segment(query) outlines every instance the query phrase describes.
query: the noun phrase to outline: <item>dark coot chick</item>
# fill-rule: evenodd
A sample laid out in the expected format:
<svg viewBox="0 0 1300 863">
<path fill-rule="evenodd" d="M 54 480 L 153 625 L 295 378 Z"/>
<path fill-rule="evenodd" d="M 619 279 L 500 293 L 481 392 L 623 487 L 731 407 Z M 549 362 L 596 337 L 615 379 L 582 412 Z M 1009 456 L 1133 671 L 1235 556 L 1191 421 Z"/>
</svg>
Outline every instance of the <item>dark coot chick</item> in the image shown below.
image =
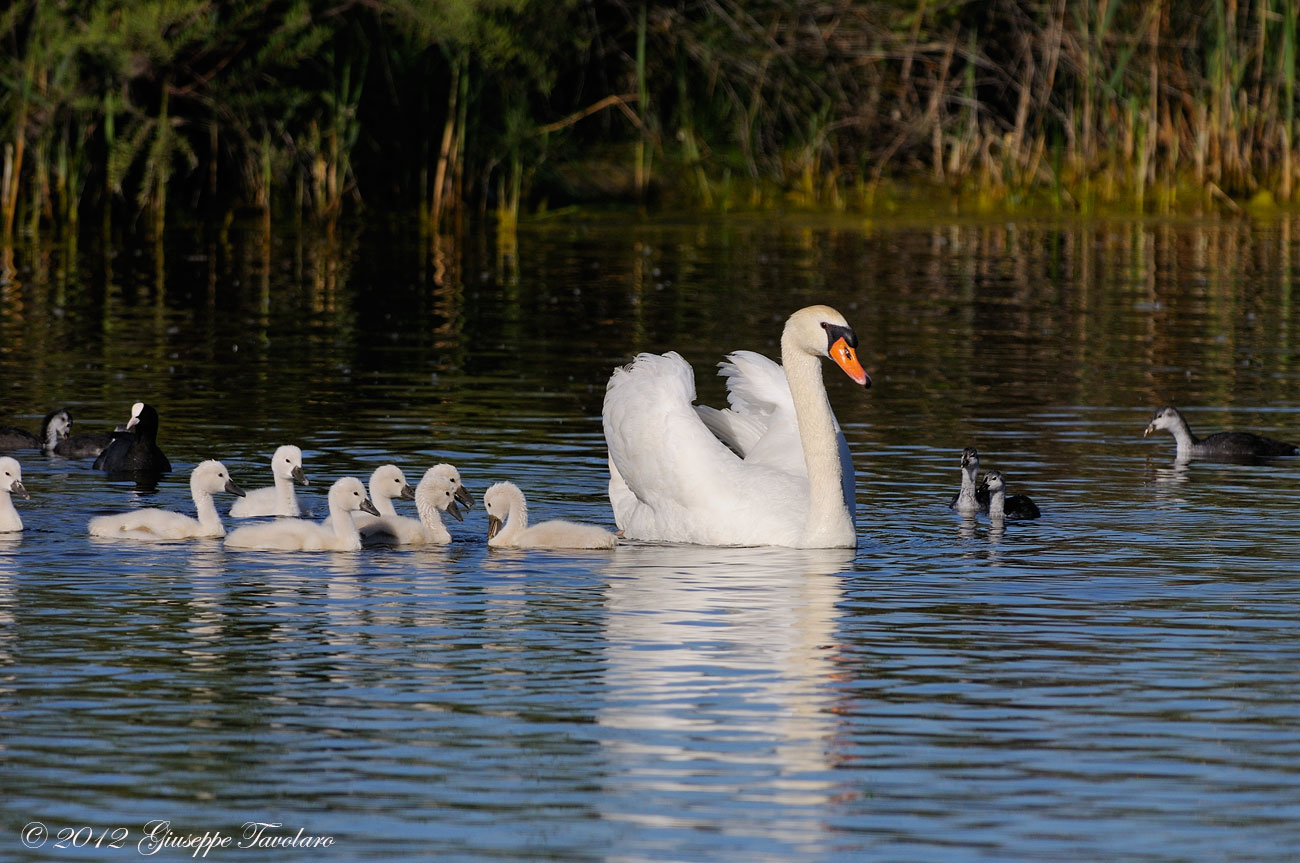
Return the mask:
<svg viewBox="0 0 1300 863">
<path fill-rule="evenodd" d="M 0 426 L 0 451 L 10 451 L 40 448 L 40 439 L 26 430 L 11 426 Z"/>
<path fill-rule="evenodd" d="M 1176 459 L 1198 458 L 1246 458 L 1296 455 L 1300 450 L 1295 445 L 1247 432 L 1219 432 L 1200 439 L 1194 435 L 1182 414 L 1173 406 L 1166 406 L 1156 410 L 1144 433 L 1144 437 L 1158 430 L 1168 430 L 1176 440 Z"/>
<path fill-rule="evenodd" d="M 61 420 L 61 416 L 67 413 L 61 409 L 48 412 L 42 421 L 39 435 L 34 435 L 22 429 L 9 426 L 0 427 L 0 451 L 31 449 L 39 449 L 46 454 L 50 453 L 60 437 L 66 434 L 66 429 Z"/>
<path fill-rule="evenodd" d="M 169 461 L 156 442 L 159 420 L 157 411 L 150 405 L 143 403 L 135 403 L 125 432 L 114 432 L 111 441 L 95 460 L 93 468 L 136 479 L 141 475 L 157 476 L 172 470 Z"/>
<path fill-rule="evenodd" d="M 988 491 L 981 486 L 977 487 L 976 481 L 979 465 L 978 451 L 973 447 L 968 447 L 963 450 L 961 460 L 962 476 L 960 489 L 953 497 L 949 504 L 950 508 L 958 512 L 969 513 L 987 511 L 989 504 Z"/>
<path fill-rule="evenodd" d="M 70 434 L 72 419 L 68 410 L 64 408 L 53 413 L 51 427 L 58 427 L 60 440 L 51 443 L 47 438 L 46 453 L 52 452 L 56 455 L 66 458 L 88 458 L 98 456 L 107 446 L 112 439 L 109 433 L 86 433 Z"/>
<path fill-rule="evenodd" d="M 1005 480 L 998 470 L 990 470 L 985 475 L 981 485 L 989 495 L 989 507 L 988 512 L 990 519 L 1001 519 L 1025 520 L 1039 518 L 1041 513 L 1038 507 L 1028 496 L 1021 494 L 1006 496 L 1005 491 Z"/>
</svg>

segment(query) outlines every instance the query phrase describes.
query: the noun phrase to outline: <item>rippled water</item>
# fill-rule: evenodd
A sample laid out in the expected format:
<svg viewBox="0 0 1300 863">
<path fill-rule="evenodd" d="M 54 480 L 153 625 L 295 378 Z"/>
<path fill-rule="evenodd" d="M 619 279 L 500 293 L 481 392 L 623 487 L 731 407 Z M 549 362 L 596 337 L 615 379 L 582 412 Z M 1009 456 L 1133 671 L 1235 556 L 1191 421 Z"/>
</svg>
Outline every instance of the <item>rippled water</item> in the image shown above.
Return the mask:
<svg viewBox="0 0 1300 863">
<path fill-rule="evenodd" d="M 456 253 L 386 229 L 334 240 L 253 234 L 171 239 L 164 250 L 19 249 L 13 279 L 0 287 L 0 422 L 34 428 L 49 407 L 68 404 L 81 430 L 111 428 L 138 398 L 158 405 L 174 471 L 152 494 L 107 481 L 87 464 L 24 454 L 24 534 L 0 542 L 0 860 L 137 858 L 145 824 L 163 818 L 177 835 L 239 834 L 249 820 L 336 840 L 328 849 L 212 850 L 207 859 L 719 861 L 1291 860 L 1300 834 L 1300 538 L 1295 529 L 1300 458 L 1261 465 L 1174 463 L 1171 437 L 1141 438 L 1152 407 L 1172 401 L 1203 431 L 1237 426 L 1300 442 L 1300 323 L 1294 315 L 1296 223 L 1140 223 L 895 226 L 736 221 L 688 224 L 614 220 L 529 226 L 514 242 L 471 241 Z M 511 477 L 528 492 L 534 514 L 611 524 L 599 403 L 610 368 L 640 350 L 678 349 L 696 365 L 702 401 L 720 400 L 711 364 L 736 347 L 774 353 L 783 316 L 810 301 L 836 304 L 858 328 L 872 390 L 827 376 L 858 467 L 859 547 L 855 553 L 636 545 L 583 554 L 488 552 L 479 504 L 444 549 L 315 555 L 225 552 L 217 542 L 147 545 L 89 540 L 85 520 L 140 504 L 188 508 L 187 472 L 203 457 L 221 457 L 245 488 L 269 483 L 268 453 L 282 441 L 302 445 L 316 511 L 331 480 L 395 460 L 413 479 L 438 460 L 454 461 L 478 498 L 490 482 Z M 1042 520 L 999 528 L 948 511 L 966 444 L 1043 507 Z M 56 848 L 59 830 L 89 827 L 100 849 Z"/>
</svg>

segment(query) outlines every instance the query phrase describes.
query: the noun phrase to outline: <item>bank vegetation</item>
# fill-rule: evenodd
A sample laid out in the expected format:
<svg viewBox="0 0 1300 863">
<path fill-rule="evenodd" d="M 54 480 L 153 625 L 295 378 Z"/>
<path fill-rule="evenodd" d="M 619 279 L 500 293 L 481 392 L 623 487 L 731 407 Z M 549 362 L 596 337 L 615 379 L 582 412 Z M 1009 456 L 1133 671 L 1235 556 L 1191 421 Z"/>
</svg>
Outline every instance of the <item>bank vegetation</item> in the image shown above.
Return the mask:
<svg viewBox="0 0 1300 863">
<path fill-rule="evenodd" d="M 873 209 L 916 196 L 977 208 L 1050 207 L 1077 213 L 1111 206 L 1146 212 L 1290 202 L 1296 196 L 1296 10 L 1290 0 L 440 0 L 19 0 L 0 14 L 0 236 L 93 227 L 161 232 L 168 219 L 292 218 L 326 222 L 361 214 L 418 214 L 432 230 L 446 231 L 482 215 L 509 225 L 521 215 L 575 203 L 620 202 L 652 207 Z"/>
</svg>

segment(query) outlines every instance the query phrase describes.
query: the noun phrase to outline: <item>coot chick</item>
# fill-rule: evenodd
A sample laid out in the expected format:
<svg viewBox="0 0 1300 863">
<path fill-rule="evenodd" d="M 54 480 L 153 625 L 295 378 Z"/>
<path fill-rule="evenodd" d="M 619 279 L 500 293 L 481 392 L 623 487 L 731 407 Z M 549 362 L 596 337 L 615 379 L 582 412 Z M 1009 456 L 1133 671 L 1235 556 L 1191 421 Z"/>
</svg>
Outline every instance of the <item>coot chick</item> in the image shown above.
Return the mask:
<svg viewBox="0 0 1300 863">
<path fill-rule="evenodd" d="M 171 471 L 171 464 L 156 442 L 159 420 L 157 411 L 150 405 L 143 403 L 135 403 L 124 433 L 115 432 L 111 441 L 95 460 L 93 468 L 119 475 L 145 475 L 156 476 Z"/>
<path fill-rule="evenodd" d="M 111 435 L 104 433 L 86 433 L 70 434 L 73 418 L 65 407 L 51 413 L 47 418 L 49 432 L 46 436 L 44 450 L 47 455 L 51 453 L 66 458 L 90 458 L 98 456 L 111 440 Z"/>
<path fill-rule="evenodd" d="M 66 428 L 61 424 L 60 415 L 66 415 L 66 411 L 58 409 L 46 414 L 41 423 L 39 435 L 34 435 L 23 429 L 10 426 L 0 426 L 0 451 L 7 451 L 31 449 L 38 449 L 47 454 L 52 451 L 59 438 L 66 434 Z"/>
<path fill-rule="evenodd" d="M 968 447 L 963 450 L 961 459 L 962 477 L 960 490 L 954 495 L 949 505 L 951 509 L 964 513 L 971 513 L 989 510 L 989 492 L 982 486 L 977 487 L 976 480 L 979 464 L 978 451 L 973 447 Z"/>
<path fill-rule="evenodd" d="M 1019 494 L 1009 496 L 1005 495 L 1005 480 L 998 470 L 989 470 L 984 476 L 981 486 L 989 496 L 989 507 L 988 512 L 990 519 L 1001 519 L 1026 520 L 1039 518 L 1041 513 L 1036 504 L 1027 495 Z"/>
<path fill-rule="evenodd" d="M 1243 458 L 1297 455 L 1300 451 L 1295 445 L 1247 432 L 1228 431 L 1212 434 L 1203 439 L 1196 437 L 1180 412 L 1172 406 L 1165 406 L 1156 411 L 1144 432 L 1144 438 L 1157 430 L 1167 430 L 1174 436 L 1176 443 L 1176 458 Z"/>
</svg>

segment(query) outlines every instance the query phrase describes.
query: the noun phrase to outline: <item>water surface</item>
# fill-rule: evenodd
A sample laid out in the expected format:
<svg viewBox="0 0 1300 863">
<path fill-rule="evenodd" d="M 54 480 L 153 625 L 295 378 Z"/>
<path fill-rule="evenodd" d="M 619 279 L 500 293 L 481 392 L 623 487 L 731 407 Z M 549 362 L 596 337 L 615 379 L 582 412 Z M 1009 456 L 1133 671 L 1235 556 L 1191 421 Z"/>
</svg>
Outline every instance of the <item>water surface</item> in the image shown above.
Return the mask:
<svg viewBox="0 0 1300 863">
<path fill-rule="evenodd" d="M 233 834 L 257 819 L 337 840 L 327 850 L 266 852 L 331 860 L 824 861 L 1289 860 L 1300 835 L 1300 541 L 1294 528 L 1300 458 L 1261 465 L 1174 463 L 1172 437 L 1141 438 L 1152 408 L 1175 402 L 1201 432 L 1237 426 L 1300 442 L 1294 222 L 883 225 L 742 220 L 696 223 L 612 219 L 530 225 L 510 244 L 475 239 L 456 249 L 387 229 L 330 238 L 236 232 L 113 251 L 24 248 L 0 296 L 0 422 L 34 427 L 50 406 L 69 405 L 81 430 L 111 428 L 142 398 L 162 413 L 161 441 L 176 469 L 151 492 L 107 481 L 86 463 L 23 455 L 26 532 L 0 541 L 0 859 L 131 859 L 147 822 L 166 818 L 180 834 Z M 783 317 L 813 301 L 838 306 L 858 329 L 872 389 L 826 378 L 858 466 L 859 546 L 855 553 L 634 545 L 583 554 L 488 552 L 480 504 L 443 549 L 318 555 L 225 552 L 216 541 L 154 545 L 89 540 L 87 518 L 144 504 L 188 509 L 187 472 L 202 458 L 220 457 L 246 488 L 269 483 L 268 454 L 284 441 L 301 445 L 312 485 L 300 493 L 321 514 L 330 481 L 394 460 L 414 479 L 437 460 L 456 463 L 474 494 L 507 477 L 527 491 L 534 514 L 611 524 L 599 403 L 610 370 L 639 351 L 677 349 L 696 366 L 701 401 L 721 400 L 712 365 L 733 348 L 775 353 Z M 999 527 L 947 511 L 967 444 L 1044 509 L 1040 522 Z M 121 849 L 23 848 L 24 824 L 131 831 Z"/>
</svg>

